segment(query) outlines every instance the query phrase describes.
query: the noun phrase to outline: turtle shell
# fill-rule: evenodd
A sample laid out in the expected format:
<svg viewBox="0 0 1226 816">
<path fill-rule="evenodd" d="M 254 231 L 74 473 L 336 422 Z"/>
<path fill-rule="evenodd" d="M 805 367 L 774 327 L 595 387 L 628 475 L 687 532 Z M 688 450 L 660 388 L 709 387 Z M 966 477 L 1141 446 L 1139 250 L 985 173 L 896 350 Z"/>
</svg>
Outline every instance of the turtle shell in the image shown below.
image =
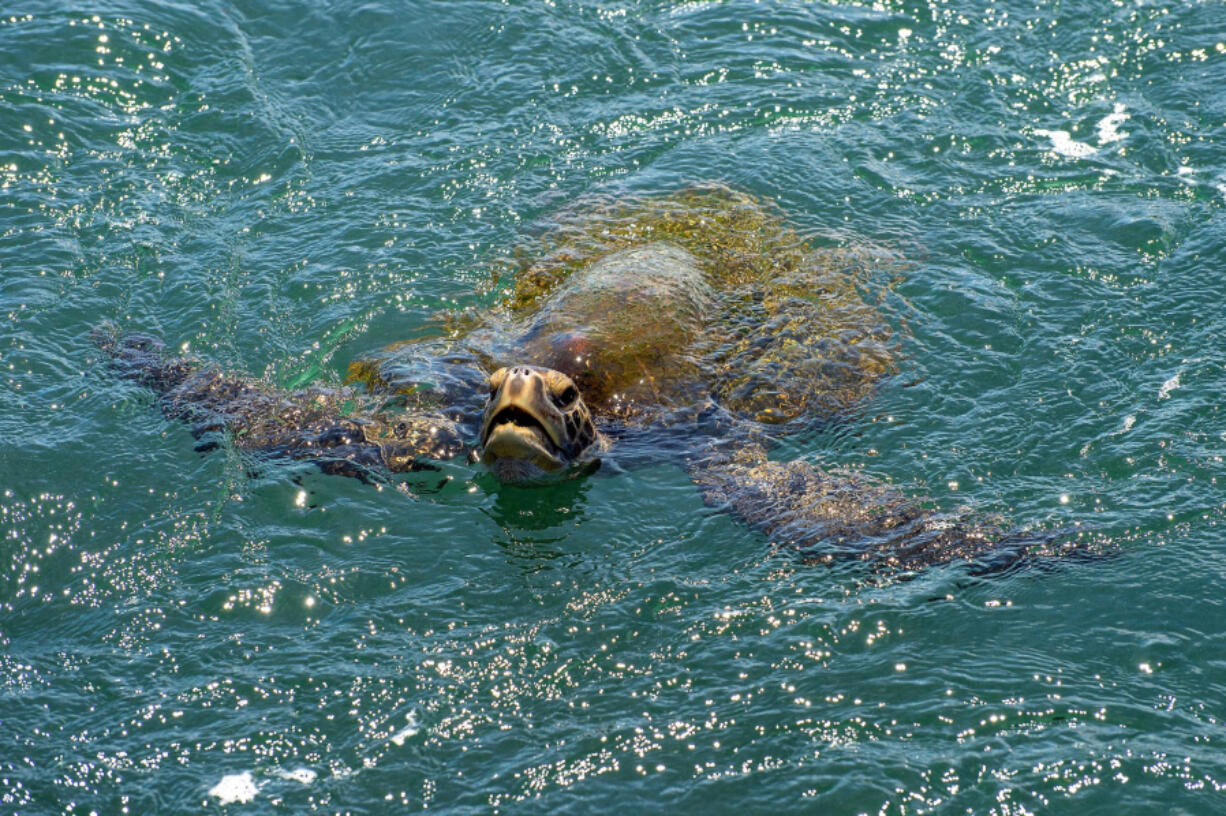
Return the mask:
<svg viewBox="0 0 1226 816">
<path fill-rule="evenodd" d="M 364 381 L 371 390 L 421 391 L 421 371 L 438 369 L 440 357 L 479 361 L 486 371 L 523 362 L 558 369 L 574 378 L 598 422 L 603 418 L 630 425 L 657 425 L 683 408 L 715 405 L 744 420 L 774 424 L 826 418 L 859 404 L 894 367 L 894 345 L 888 323 L 869 294 L 882 255 L 836 245 L 820 246 L 797 233 L 772 202 L 720 185 L 700 185 L 661 196 L 592 196 L 549 218 L 538 235 L 518 246 L 484 292 L 488 306 L 472 306 L 445 319 L 444 339 L 399 344 L 350 368 L 350 381 Z"/>
</svg>

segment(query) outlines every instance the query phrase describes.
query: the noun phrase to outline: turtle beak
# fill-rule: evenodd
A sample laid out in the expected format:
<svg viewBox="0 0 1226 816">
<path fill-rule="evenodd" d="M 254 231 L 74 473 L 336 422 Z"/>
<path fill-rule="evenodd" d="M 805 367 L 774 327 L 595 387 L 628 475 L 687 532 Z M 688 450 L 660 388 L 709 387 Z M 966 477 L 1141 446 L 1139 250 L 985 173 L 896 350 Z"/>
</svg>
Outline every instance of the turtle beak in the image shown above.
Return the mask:
<svg viewBox="0 0 1226 816">
<path fill-rule="evenodd" d="M 544 471 L 556 471 L 568 465 L 571 458 L 566 454 L 565 437 L 565 420 L 551 403 L 542 372 L 532 367 L 502 368 L 490 377 L 491 396 L 485 411 L 480 437 L 482 461 L 492 464 L 499 460 L 517 460 L 534 465 Z"/>
</svg>

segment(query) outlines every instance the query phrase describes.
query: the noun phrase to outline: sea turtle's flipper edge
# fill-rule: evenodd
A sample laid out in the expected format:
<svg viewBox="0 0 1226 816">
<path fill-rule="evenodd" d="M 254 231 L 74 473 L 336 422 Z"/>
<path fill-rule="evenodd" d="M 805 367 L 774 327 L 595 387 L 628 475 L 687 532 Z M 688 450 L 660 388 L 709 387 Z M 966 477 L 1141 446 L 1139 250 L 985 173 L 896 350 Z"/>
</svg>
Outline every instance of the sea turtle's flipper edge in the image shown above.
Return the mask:
<svg viewBox="0 0 1226 816">
<path fill-rule="evenodd" d="M 689 471 L 708 505 L 725 511 L 765 534 L 776 546 L 796 553 L 802 562 L 818 564 L 847 560 L 867 561 L 875 568 L 908 571 L 955 561 L 967 562 L 975 574 L 1001 572 L 1029 561 L 1032 554 L 1051 554 L 1051 535 L 1011 530 L 997 517 L 966 512 L 943 513 L 931 509 L 894 486 L 854 472 L 828 471 L 803 461 L 769 461 L 763 448 L 751 445 L 730 454 L 719 454 L 692 462 Z"/>
<path fill-rule="evenodd" d="M 227 435 L 238 448 L 271 456 L 313 461 L 325 472 L 368 479 L 371 474 L 421 470 L 429 460 L 447 460 L 469 452 L 461 422 L 440 412 L 399 412 L 392 414 L 378 410 L 383 403 L 349 387 L 312 386 L 295 390 L 283 390 L 257 379 L 233 374 L 194 358 L 169 354 L 160 339 L 144 334 L 119 335 L 112 326 L 101 326 L 91 334 L 95 344 L 110 356 L 113 368 L 121 375 L 157 392 L 164 416 L 190 424 L 204 451 L 215 447 L 218 434 Z"/>
</svg>

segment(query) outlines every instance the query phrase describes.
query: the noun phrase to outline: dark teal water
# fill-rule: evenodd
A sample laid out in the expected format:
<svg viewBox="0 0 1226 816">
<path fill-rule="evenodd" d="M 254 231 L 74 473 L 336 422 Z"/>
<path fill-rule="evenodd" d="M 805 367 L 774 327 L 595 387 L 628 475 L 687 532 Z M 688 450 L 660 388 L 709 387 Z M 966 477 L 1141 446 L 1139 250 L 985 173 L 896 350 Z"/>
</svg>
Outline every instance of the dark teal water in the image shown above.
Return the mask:
<svg viewBox="0 0 1226 816">
<path fill-rule="evenodd" d="M 0 809 L 12 813 L 327 812 L 724 812 L 1048 814 L 1219 813 L 1226 802 L 1226 545 L 1222 540 L 1226 303 L 1226 7 L 1220 2 L 551 2 L 103 3 L 6 5 L 0 37 Z M 106 319 L 285 386 L 340 380 L 348 361 L 412 333 L 440 309 L 470 297 L 496 259 L 551 212 L 593 192 L 664 192 L 695 180 L 718 180 L 779 201 L 799 229 L 904 259 L 883 307 L 903 339 L 901 370 L 850 425 L 789 440 L 779 455 L 864 468 L 944 507 L 1003 514 L 1020 527 L 1081 527 L 1107 556 L 983 578 L 954 563 L 907 579 L 876 576 L 859 564 L 806 568 L 733 520 L 705 509 L 684 471 L 669 465 L 537 491 L 500 489 L 463 463 L 419 498 L 279 463 L 258 468 L 231 450 L 198 455 L 185 427 L 162 419 L 149 394 L 110 373 L 86 335 Z"/>
</svg>

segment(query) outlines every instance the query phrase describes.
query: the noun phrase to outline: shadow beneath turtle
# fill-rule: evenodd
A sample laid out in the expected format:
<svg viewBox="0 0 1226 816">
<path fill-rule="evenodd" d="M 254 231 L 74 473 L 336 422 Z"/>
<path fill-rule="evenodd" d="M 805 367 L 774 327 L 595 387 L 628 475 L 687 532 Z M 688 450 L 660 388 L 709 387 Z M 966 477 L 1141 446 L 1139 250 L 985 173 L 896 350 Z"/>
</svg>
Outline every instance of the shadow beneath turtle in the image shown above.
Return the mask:
<svg viewBox="0 0 1226 816">
<path fill-rule="evenodd" d="M 586 555 L 574 549 L 574 528 L 581 524 L 586 516 L 587 495 L 592 485 L 585 473 L 544 484 L 510 484 L 501 482 L 492 473 L 478 473 L 471 482 L 493 499 L 492 504 L 482 510 L 501 530 L 503 536 L 494 542 L 503 550 L 510 561 L 528 573 L 561 567 L 572 567 L 586 560 Z"/>
<path fill-rule="evenodd" d="M 501 527 L 525 530 L 547 530 L 562 524 L 570 524 L 583 518 L 586 504 L 585 498 L 592 484 L 583 474 L 546 484 L 514 484 L 501 482 L 492 474 L 483 472 L 476 475 L 472 481 L 475 485 L 493 498 L 493 505 L 484 512 Z"/>
</svg>

